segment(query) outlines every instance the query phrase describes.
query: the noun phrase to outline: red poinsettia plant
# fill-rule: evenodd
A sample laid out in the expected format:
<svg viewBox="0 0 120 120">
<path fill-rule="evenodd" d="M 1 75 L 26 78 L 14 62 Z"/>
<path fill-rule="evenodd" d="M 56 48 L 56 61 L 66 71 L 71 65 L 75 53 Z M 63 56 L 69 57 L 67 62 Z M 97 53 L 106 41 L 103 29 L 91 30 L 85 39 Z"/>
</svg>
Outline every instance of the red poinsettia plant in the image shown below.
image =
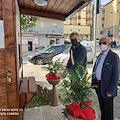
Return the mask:
<svg viewBox="0 0 120 120">
<path fill-rule="evenodd" d="M 93 107 L 92 102 L 90 99 L 90 98 L 92 94 L 92 88 L 89 82 L 89 80 L 92 76 L 93 74 L 90 75 L 86 77 L 82 77 L 85 71 L 83 65 L 82 67 L 82 63 L 78 63 L 77 68 L 76 66 L 75 70 L 67 71 L 66 77 L 64 81 L 62 81 L 61 86 L 62 84 L 62 89 L 60 90 L 62 95 L 63 97 L 64 95 L 63 104 L 65 105 L 65 109 L 63 109 L 63 111 L 64 115 L 68 118 L 69 117 L 67 117 L 68 113 L 75 118 L 80 119 L 90 120 L 94 120 L 96 117 Z"/>
<path fill-rule="evenodd" d="M 64 67 L 60 64 L 58 60 L 54 63 L 51 61 L 47 62 L 47 66 L 43 68 L 45 68 L 48 72 L 49 70 L 49 72 L 45 77 L 50 80 L 56 80 L 60 79 L 62 71 L 64 70 Z"/>
</svg>

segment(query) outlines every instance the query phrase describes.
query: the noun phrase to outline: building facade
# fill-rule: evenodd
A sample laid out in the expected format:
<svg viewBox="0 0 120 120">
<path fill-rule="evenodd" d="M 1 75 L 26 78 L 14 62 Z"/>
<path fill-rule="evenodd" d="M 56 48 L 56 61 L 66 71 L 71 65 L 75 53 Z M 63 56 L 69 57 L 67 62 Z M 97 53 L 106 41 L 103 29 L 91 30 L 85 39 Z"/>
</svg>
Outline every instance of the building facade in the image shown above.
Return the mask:
<svg viewBox="0 0 120 120">
<path fill-rule="evenodd" d="M 104 29 L 105 15 L 105 10 L 104 6 L 101 6 L 101 10 L 99 14 L 97 14 L 97 25 L 96 29 L 97 27 L 96 34 L 96 39 L 98 40 L 102 37 L 104 36 Z"/>
<path fill-rule="evenodd" d="M 36 48 L 34 47 L 41 46 L 45 46 L 45 47 L 53 43 L 62 43 L 60 44 L 64 43 L 64 37 L 63 28 L 64 24 L 63 21 L 51 19 L 38 18 L 40 19 L 37 22 L 37 23 L 36 27 L 26 29 L 23 31 L 22 32 L 22 50 L 23 52 L 32 51 Z"/>
<path fill-rule="evenodd" d="M 119 18 L 120 20 L 119 15 L 120 17 L 119 12 L 120 10 L 119 9 L 120 3 L 119 5 L 119 0 L 113 0 L 104 6 L 105 8 L 105 17 L 104 30 L 104 34 L 105 34 L 112 38 L 113 39 L 119 39 L 120 35 L 119 34 L 119 30 L 120 28 L 119 25 L 120 27 L 119 22 L 120 21 Z"/>
<path fill-rule="evenodd" d="M 87 6 L 65 22 L 59 20 L 49 19 L 39 18 L 36 27 L 30 28 L 27 29 L 22 32 L 22 47 L 23 51 L 28 51 L 29 49 L 28 50 L 29 46 L 31 48 L 30 51 L 32 51 L 34 50 L 36 46 L 47 46 L 53 43 L 59 43 L 63 44 L 66 39 L 68 42 L 70 34 L 75 31 L 79 33 L 81 41 L 84 40 L 93 40 L 94 30 L 94 21 L 93 8 L 93 4 L 90 4 Z M 101 6 L 101 11 L 97 16 L 96 36 L 97 41 L 98 40 L 102 37 L 106 35 L 110 37 L 114 40 L 115 38 L 116 40 L 120 39 L 120 0 L 113 0 L 103 6 Z"/>
<path fill-rule="evenodd" d="M 66 21 L 64 23 L 64 35 L 66 39 L 69 39 L 69 35 L 73 32 L 75 31 L 79 33 L 80 35 L 80 39 L 83 40 L 92 40 L 93 28 L 93 6 L 94 5 L 90 4 L 87 6 L 72 17 Z"/>
<path fill-rule="evenodd" d="M 87 6 L 72 17 L 66 21 L 65 22 L 58 20 L 53 19 L 49 19 L 39 18 L 39 21 L 38 19 L 36 27 L 26 29 L 22 31 L 22 51 L 25 52 L 30 51 L 34 51 L 34 49 L 38 46 L 45 46 L 45 47 L 53 43 L 57 43 L 64 44 L 64 41 L 66 41 L 66 39 L 69 39 L 69 35 L 73 32 L 75 31 L 79 33 L 81 41 L 84 40 L 93 40 L 93 4 L 90 4 Z"/>
</svg>

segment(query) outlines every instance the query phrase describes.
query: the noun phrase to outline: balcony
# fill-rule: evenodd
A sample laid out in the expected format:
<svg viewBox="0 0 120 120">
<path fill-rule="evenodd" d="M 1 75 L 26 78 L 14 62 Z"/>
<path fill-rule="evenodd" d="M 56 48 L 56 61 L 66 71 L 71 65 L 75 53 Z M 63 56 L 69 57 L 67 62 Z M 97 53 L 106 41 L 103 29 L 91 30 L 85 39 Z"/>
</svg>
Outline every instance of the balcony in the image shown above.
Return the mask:
<svg viewBox="0 0 120 120">
<path fill-rule="evenodd" d="M 88 12 L 92 12 L 92 9 L 90 8 L 86 8 L 87 13 Z"/>
<path fill-rule="evenodd" d="M 63 35 L 63 28 L 55 28 L 51 27 L 51 28 L 46 27 L 44 28 L 39 27 L 35 27 L 33 28 L 29 28 L 22 31 L 22 32 L 27 33 L 35 33 L 39 34 L 40 33 L 45 33 L 43 34 L 48 33 L 62 33 Z"/>
<path fill-rule="evenodd" d="M 88 23 L 87 26 L 92 26 L 92 23 Z"/>
<path fill-rule="evenodd" d="M 72 18 L 77 18 L 77 14 L 76 13 L 73 17 L 72 15 Z"/>
<path fill-rule="evenodd" d="M 92 16 L 88 16 L 87 14 L 86 18 L 88 19 L 92 19 Z"/>
</svg>

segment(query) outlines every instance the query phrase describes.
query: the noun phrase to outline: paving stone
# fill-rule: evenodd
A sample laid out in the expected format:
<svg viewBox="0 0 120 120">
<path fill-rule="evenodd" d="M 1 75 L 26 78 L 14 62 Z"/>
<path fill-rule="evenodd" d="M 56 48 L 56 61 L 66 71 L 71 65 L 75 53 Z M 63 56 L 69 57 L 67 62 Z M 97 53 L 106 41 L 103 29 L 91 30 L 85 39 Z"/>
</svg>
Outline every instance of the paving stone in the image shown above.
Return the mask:
<svg viewBox="0 0 120 120">
<path fill-rule="evenodd" d="M 25 112 L 25 119 L 23 120 L 64 120 L 61 113 L 63 108 L 65 107 L 61 104 L 61 105 L 55 107 L 47 105 L 48 106 L 42 106 L 35 108 L 26 109 Z M 48 89 L 52 89 L 52 85 L 51 85 L 46 81 L 45 74 L 47 74 L 47 72 L 42 70 L 40 66 L 28 64 L 27 63 L 24 67 L 25 69 L 23 70 L 28 72 L 24 73 L 24 76 L 31 76 L 33 73 L 33 77 L 34 75 L 36 79 L 36 82 L 38 85 L 42 85 L 46 87 Z M 114 120 L 120 120 L 120 87 L 119 87 L 118 91 L 118 95 L 119 96 L 115 97 L 114 102 Z M 93 89 L 93 93 L 94 93 L 91 99 L 92 99 L 96 112 L 97 111 L 99 119 L 100 120 L 101 113 L 100 112 L 99 105 L 96 93 L 95 93 Z M 92 67 L 88 65 L 88 72 L 91 73 L 92 71 Z M 33 68 L 34 70 L 34 71 L 32 70 Z"/>
</svg>

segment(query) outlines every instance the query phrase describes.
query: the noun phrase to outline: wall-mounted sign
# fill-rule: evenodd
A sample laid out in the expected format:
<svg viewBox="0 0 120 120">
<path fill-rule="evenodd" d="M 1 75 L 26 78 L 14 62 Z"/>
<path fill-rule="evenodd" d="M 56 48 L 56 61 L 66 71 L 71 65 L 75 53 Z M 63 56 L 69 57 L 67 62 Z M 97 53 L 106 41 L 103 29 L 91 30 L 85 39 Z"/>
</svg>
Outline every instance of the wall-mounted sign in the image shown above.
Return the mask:
<svg viewBox="0 0 120 120">
<path fill-rule="evenodd" d="M 22 39 L 22 45 L 28 45 L 28 40 L 26 39 Z"/>
<path fill-rule="evenodd" d="M 4 24 L 2 19 L 1 21 L 0 19 L 0 48 L 5 48 L 4 35 L 4 25 L 2 24 Z"/>
<path fill-rule="evenodd" d="M 64 35 L 46 35 L 47 38 L 64 38 Z"/>
<path fill-rule="evenodd" d="M 38 45 L 38 38 L 33 38 L 33 45 Z"/>
</svg>

